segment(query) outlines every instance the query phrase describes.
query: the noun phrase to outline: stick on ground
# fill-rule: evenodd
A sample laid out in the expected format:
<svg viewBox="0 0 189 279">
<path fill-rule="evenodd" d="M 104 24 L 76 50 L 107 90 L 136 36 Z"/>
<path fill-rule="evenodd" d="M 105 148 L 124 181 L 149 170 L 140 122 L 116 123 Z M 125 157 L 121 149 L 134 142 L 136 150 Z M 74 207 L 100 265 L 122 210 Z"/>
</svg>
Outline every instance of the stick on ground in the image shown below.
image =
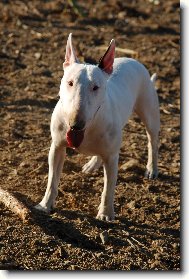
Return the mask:
<svg viewBox="0 0 189 279">
<path fill-rule="evenodd" d="M 0 202 L 1 202 L 11 211 L 16 214 L 25 222 L 29 222 L 31 219 L 31 213 L 29 209 L 20 201 L 12 194 L 7 191 L 0 188 Z"/>
<path fill-rule="evenodd" d="M 139 55 L 137 51 L 131 50 L 132 49 L 122 48 L 116 47 L 116 51 L 121 52 L 127 55 L 128 53 L 128 55 L 132 55 L 137 58 L 138 58 L 138 54 Z M 105 46 L 99 46 L 97 47 L 96 48 L 96 49 L 105 50 L 108 48 Z"/>
</svg>

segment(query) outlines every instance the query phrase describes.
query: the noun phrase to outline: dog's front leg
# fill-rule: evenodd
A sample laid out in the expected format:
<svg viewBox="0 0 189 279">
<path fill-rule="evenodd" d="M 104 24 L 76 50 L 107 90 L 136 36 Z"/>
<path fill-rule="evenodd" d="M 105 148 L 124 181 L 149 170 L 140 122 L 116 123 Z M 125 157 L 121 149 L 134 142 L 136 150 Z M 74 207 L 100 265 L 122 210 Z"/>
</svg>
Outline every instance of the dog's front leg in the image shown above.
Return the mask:
<svg viewBox="0 0 189 279">
<path fill-rule="evenodd" d="M 118 161 L 119 155 L 117 154 L 113 156 L 112 155 L 109 157 L 103 160 L 104 162 L 104 187 L 101 198 L 101 202 L 99 207 L 99 211 L 97 217 L 99 219 L 109 221 L 114 220 L 114 192 L 116 184 L 117 179 L 118 165 Z"/>
<path fill-rule="evenodd" d="M 48 161 L 49 163 L 49 167 L 48 182 L 45 194 L 41 202 L 35 207 L 36 209 L 44 211 L 48 213 L 54 206 L 55 200 L 57 196 L 58 192 L 58 186 L 60 178 L 61 173 L 63 166 L 66 153 L 66 148 L 61 145 L 57 147 L 52 141 L 51 147 L 49 153 Z"/>
</svg>

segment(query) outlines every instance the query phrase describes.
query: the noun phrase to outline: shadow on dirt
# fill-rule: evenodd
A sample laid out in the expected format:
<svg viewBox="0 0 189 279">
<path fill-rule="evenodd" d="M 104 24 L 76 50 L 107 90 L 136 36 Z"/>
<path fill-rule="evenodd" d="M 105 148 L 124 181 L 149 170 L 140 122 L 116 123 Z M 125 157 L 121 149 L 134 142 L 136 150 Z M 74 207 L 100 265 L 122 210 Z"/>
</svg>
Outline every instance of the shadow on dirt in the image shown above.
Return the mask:
<svg viewBox="0 0 189 279">
<path fill-rule="evenodd" d="M 41 108 L 42 107 L 50 109 L 54 108 L 57 102 L 57 100 L 55 99 L 48 100 L 48 101 L 33 99 L 26 98 L 26 99 L 17 100 L 12 102 L 11 104 L 3 103 L 2 102 L 2 106 L 6 106 L 8 111 L 28 111 L 28 106 L 33 107 L 37 107 Z"/>
<path fill-rule="evenodd" d="M 107 247 L 106 244 L 103 244 L 100 238 L 100 232 L 106 231 L 108 235 L 108 245 L 113 246 L 115 251 L 119 251 L 120 248 L 125 247 L 132 247 L 133 251 L 140 251 L 145 257 L 152 258 L 154 253 L 151 249 L 151 242 L 149 243 L 148 239 L 159 241 L 164 241 L 170 237 L 176 240 L 180 237 L 180 230 L 174 229 L 170 227 L 163 228 L 149 224 L 145 224 L 140 222 L 134 222 L 122 216 L 117 216 L 115 222 L 107 222 L 99 220 L 87 213 L 74 210 L 56 210 L 49 215 L 41 212 L 33 208 L 34 205 L 32 200 L 25 195 L 20 193 L 15 193 L 15 195 L 31 212 L 31 219 L 30 226 L 37 226 L 47 235 L 53 237 L 57 244 L 64 243 L 71 244 L 72 247 L 84 249 L 90 251 L 106 251 Z M 87 234 L 83 233 L 83 231 L 96 231 L 94 238 Z M 12 263 L 13 268 L 14 270 L 14 265 Z M 64 251 L 66 257 L 66 251 Z"/>
<path fill-rule="evenodd" d="M 18 200 L 19 199 L 31 212 L 31 225 L 33 224 L 37 225 L 43 230 L 45 234 L 56 237 L 64 242 L 71 244 L 76 247 L 78 247 L 90 250 L 102 250 L 103 246 L 98 243 L 94 240 L 91 239 L 87 236 L 83 234 L 77 229 L 75 227 L 72 223 L 71 220 L 77 217 L 77 218 L 82 217 L 82 219 L 84 215 L 80 213 L 71 211 L 58 211 L 58 214 L 62 215 L 64 217 L 68 217 L 69 215 L 68 221 L 64 221 L 60 218 L 39 211 L 35 209 L 34 208 L 33 201 L 24 195 L 20 193 L 14 193 L 14 194 Z"/>
</svg>

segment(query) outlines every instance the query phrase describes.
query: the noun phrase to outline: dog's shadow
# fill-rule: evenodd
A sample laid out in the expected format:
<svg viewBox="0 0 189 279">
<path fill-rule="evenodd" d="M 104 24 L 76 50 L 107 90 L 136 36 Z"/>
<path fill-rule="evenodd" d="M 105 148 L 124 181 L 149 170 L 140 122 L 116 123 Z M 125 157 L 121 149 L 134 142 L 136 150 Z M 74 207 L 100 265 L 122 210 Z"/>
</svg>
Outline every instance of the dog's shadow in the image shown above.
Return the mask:
<svg viewBox="0 0 189 279">
<path fill-rule="evenodd" d="M 38 210 L 34 209 L 34 204 L 32 200 L 24 194 L 18 193 L 14 193 L 17 199 L 21 201 L 31 212 L 32 217 L 31 220 L 32 224 L 40 227 L 45 234 L 52 236 L 61 241 L 70 244 L 74 247 L 77 247 L 89 250 L 97 251 L 106 249 L 99 238 L 97 234 L 97 238 L 85 233 L 87 232 L 85 231 L 96 230 L 98 234 L 102 231 L 107 230 L 113 230 L 113 232 L 121 231 L 123 230 L 129 232 L 130 235 L 136 235 L 135 228 L 139 232 L 137 233 L 141 238 L 144 232 L 144 234 L 148 233 L 149 228 L 154 234 L 158 227 L 148 226 L 144 224 L 137 224 L 128 220 L 123 216 L 115 217 L 119 222 L 107 222 L 98 220 L 89 214 L 85 212 L 70 210 L 57 209 L 51 214 L 46 214 Z M 112 245 L 116 243 L 117 246 L 123 246 L 128 245 L 127 241 L 118 237 L 113 236 L 113 238 L 110 237 L 110 241 Z M 179 178 L 175 177 L 161 174 L 159 178 L 161 181 L 171 180 L 176 180 Z M 168 229 L 163 232 L 167 234 L 170 233 L 175 237 L 179 237 L 179 230 L 171 231 Z M 162 190 L 153 184 L 149 188 L 150 192 L 157 192 Z"/>
<path fill-rule="evenodd" d="M 31 212 L 31 221 L 30 225 L 36 225 L 40 227 L 45 234 L 52 236 L 59 239 L 64 242 L 72 245 L 73 246 L 83 248 L 89 250 L 102 250 L 104 249 L 102 245 L 88 236 L 82 233 L 74 224 L 73 220 L 78 218 L 83 219 L 86 217 L 85 214 L 68 210 L 56 211 L 52 212 L 52 214 L 47 214 L 40 211 L 34 208 L 33 201 L 25 195 L 20 193 L 14 193 L 15 197 L 23 203 Z"/>
<path fill-rule="evenodd" d="M 108 222 L 99 220 L 92 216 L 86 213 L 72 210 L 56 210 L 50 214 L 47 214 L 35 209 L 34 210 L 33 201 L 25 195 L 20 193 L 14 193 L 17 199 L 21 201 L 31 212 L 31 221 L 30 225 L 39 226 L 46 235 L 53 236 L 55 239 L 60 240 L 65 243 L 70 244 L 74 247 L 82 248 L 87 250 L 94 251 L 105 251 L 105 246 L 102 242 L 99 235 L 100 231 L 106 231 L 113 230 L 117 231 L 119 229 L 128 228 L 132 225 L 127 222 L 123 224 L 119 224 L 115 222 Z M 77 228 L 74 222 L 80 218 L 80 222 L 84 227 L 85 231 L 85 224 L 88 229 L 96 228 L 99 233 L 95 236 L 91 236 L 82 232 L 83 229 Z M 128 241 L 124 240 L 109 234 L 109 244 L 115 244 L 118 246 L 128 246 Z"/>
</svg>

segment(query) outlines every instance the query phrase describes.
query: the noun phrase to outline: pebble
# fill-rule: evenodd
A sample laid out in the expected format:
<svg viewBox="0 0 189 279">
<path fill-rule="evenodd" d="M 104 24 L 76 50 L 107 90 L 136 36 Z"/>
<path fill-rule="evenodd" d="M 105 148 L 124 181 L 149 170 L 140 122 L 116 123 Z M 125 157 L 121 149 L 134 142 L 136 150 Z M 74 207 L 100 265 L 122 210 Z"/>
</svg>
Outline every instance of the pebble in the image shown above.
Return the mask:
<svg viewBox="0 0 189 279">
<path fill-rule="evenodd" d="M 80 267 L 76 265 L 71 265 L 70 268 L 72 270 L 80 270 Z"/>
<path fill-rule="evenodd" d="M 62 257 L 63 256 L 63 252 L 61 248 L 62 247 L 58 247 L 58 249 L 54 251 L 53 256 L 54 257 Z"/>
<path fill-rule="evenodd" d="M 64 265 L 70 265 L 71 263 L 71 261 L 67 260 L 68 261 L 64 261 Z"/>
<path fill-rule="evenodd" d="M 18 173 L 18 172 L 15 168 L 12 172 L 13 175 L 17 175 Z"/>
<path fill-rule="evenodd" d="M 128 208 L 132 210 L 136 209 L 135 208 L 135 201 L 129 201 L 131 202 L 127 203 L 127 208 Z"/>
<path fill-rule="evenodd" d="M 100 253 L 96 253 L 96 257 L 99 258 L 104 254 L 101 252 Z"/>
<path fill-rule="evenodd" d="M 151 264 L 151 268 L 153 269 L 159 266 L 160 265 L 160 261 L 156 260 L 152 263 Z"/>
<path fill-rule="evenodd" d="M 120 19 L 125 19 L 126 17 L 126 12 L 124 11 L 122 11 L 118 13 L 117 17 Z"/>
<path fill-rule="evenodd" d="M 149 2 L 154 4 L 155 5 L 159 5 L 160 3 L 160 1 L 158 0 L 149 0 Z"/>
<path fill-rule="evenodd" d="M 23 167 L 27 167 L 31 165 L 27 162 L 23 161 L 24 162 L 20 162 L 22 163 L 18 166 Z"/>
<path fill-rule="evenodd" d="M 34 55 L 36 59 L 40 59 L 41 57 L 41 53 L 37 52 L 34 54 Z"/>
<path fill-rule="evenodd" d="M 23 143 L 25 142 L 21 142 L 18 147 L 21 148 L 23 148 L 25 144 Z"/>
</svg>

